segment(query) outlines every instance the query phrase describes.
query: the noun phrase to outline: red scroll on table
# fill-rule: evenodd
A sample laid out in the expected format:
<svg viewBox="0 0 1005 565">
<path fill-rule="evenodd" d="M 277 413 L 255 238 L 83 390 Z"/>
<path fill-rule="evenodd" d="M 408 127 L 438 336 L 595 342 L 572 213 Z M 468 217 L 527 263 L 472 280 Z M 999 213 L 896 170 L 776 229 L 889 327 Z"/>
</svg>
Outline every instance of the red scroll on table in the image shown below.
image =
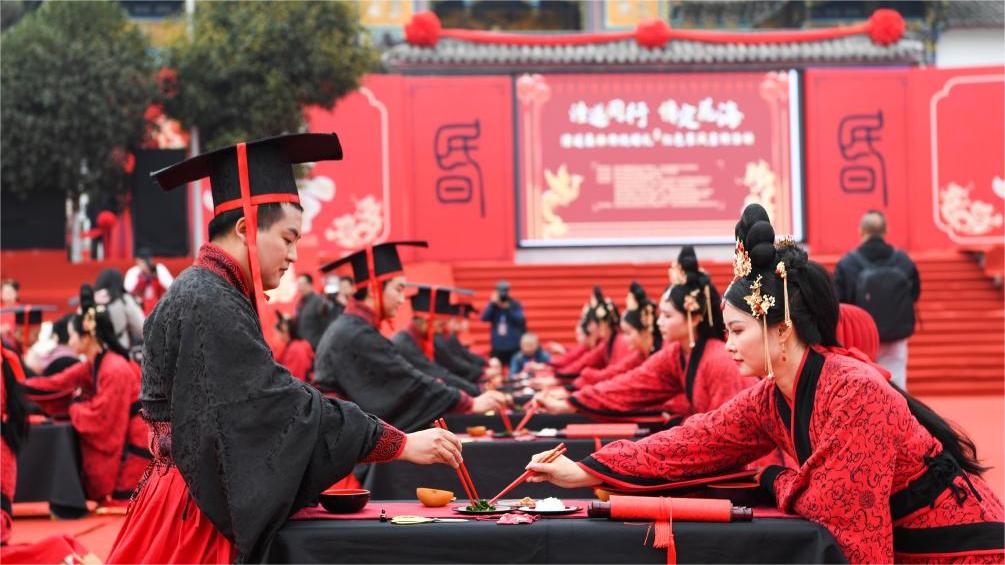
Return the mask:
<svg viewBox="0 0 1005 565">
<path fill-rule="evenodd" d="M 639 429 L 638 424 L 632 423 L 590 423 L 586 424 L 568 424 L 563 431 L 564 437 L 568 439 L 601 437 L 604 438 L 631 438 L 635 437 Z"/>
<path fill-rule="evenodd" d="M 711 499 L 625 496 L 613 495 L 608 503 L 591 503 L 588 513 L 592 517 L 608 517 L 615 520 L 651 520 L 655 522 L 653 548 L 667 548 L 667 564 L 676 563 L 676 549 L 672 529 L 673 520 L 709 522 L 727 522 L 753 519 L 751 509 L 743 507 L 734 507 L 729 500 Z"/>
</svg>

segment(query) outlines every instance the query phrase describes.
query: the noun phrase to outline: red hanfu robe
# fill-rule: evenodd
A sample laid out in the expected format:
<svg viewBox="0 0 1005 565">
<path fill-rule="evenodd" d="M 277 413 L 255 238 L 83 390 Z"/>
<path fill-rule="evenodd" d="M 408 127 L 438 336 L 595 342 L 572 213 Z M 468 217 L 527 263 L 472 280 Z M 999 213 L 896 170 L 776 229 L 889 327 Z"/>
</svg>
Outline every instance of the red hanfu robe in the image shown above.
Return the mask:
<svg viewBox="0 0 1005 565">
<path fill-rule="evenodd" d="M 139 414 L 140 368 L 113 351 L 106 351 L 96 356 L 93 368 L 91 362 L 78 363 L 55 375 L 27 379 L 26 385 L 37 391 L 52 392 L 80 390 L 77 401 L 70 405 L 69 414 L 71 422 L 80 437 L 84 486 L 89 498 L 100 501 L 111 495 L 115 499 L 128 500 L 137 485 L 151 457 L 146 447 L 149 430 Z"/>
<path fill-rule="evenodd" d="M 740 376 L 736 365 L 720 339 L 698 341 L 687 360 L 679 343 L 669 343 L 632 370 L 608 380 L 581 389 L 570 396 L 570 401 L 580 412 L 601 417 L 625 417 L 665 413 L 684 417 L 716 409 L 744 389 L 756 384 L 756 379 Z"/>
<path fill-rule="evenodd" d="M 573 382 L 573 384 L 576 388 L 580 388 L 606 381 L 612 378 L 625 373 L 641 365 L 648 357 L 637 350 L 632 350 L 617 362 L 609 363 L 605 368 L 588 368 L 583 370 Z"/>
<path fill-rule="evenodd" d="M 0 441 L 0 486 L 0 544 L 7 544 L 12 533 L 12 503 L 16 488 L 17 470 L 16 454 L 4 436 Z M 23 382 L 25 375 L 19 358 L 14 353 L 3 347 L 2 354 L 2 362 L 13 375 L 15 382 Z M 8 426 L 7 397 L 8 391 L 5 377 L 0 376 L 0 422 L 4 426 Z"/>
<path fill-rule="evenodd" d="M 618 363 L 627 355 L 631 353 L 631 349 L 618 333 L 613 337 L 598 344 L 571 364 L 560 367 L 556 366 L 556 373 L 567 375 L 578 375 L 587 368 L 601 369 L 612 363 Z"/>
<path fill-rule="evenodd" d="M 875 368 L 856 359 L 820 349 L 808 351 L 794 386 L 794 401 L 791 405 L 768 378 L 745 390 L 717 410 L 693 416 L 679 426 L 636 442 L 620 441 L 610 444 L 579 463 L 585 470 L 609 484 L 627 488 L 697 476 L 718 474 L 746 464 L 778 447 L 799 461 L 799 469 L 768 466 L 759 477 L 762 488 L 774 494 L 780 510 L 800 515 L 830 529 L 850 563 L 871 563 L 953 561 L 1000 562 L 1005 556 L 1003 509 L 1000 501 L 980 477 L 967 475 L 911 413 L 905 399 L 895 391 Z"/>
<path fill-rule="evenodd" d="M 303 339 L 289 341 L 276 356 L 276 361 L 288 369 L 293 376 L 301 381 L 309 383 L 313 381 L 313 375 L 314 351 L 309 342 Z"/>
<path fill-rule="evenodd" d="M 551 360 L 551 366 L 559 370 L 563 367 L 571 364 L 593 349 L 584 343 L 580 343 L 560 356 Z"/>
</svg>

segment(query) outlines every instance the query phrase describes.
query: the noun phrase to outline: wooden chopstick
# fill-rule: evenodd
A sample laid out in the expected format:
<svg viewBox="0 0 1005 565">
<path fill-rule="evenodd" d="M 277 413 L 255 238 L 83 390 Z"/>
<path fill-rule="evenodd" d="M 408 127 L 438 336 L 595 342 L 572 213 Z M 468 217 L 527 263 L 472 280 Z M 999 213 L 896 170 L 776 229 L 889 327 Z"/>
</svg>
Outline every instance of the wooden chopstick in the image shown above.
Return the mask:
<svg viewBox="0 0 1005 565">
<path fill-rule="evenodd" d="M 470 500 L 475 500 L 471 492 L 459 467 L 456 470 L 458 477 L 463 489 Z M 441 422 L 442 418 L 434 421 L 433 424 L 436 428 L 446 429 L 445 423 Z"/>
<path fill-rule="evenodd" d="M 471 478 L 466 466 L 462 461 L 457 469 L 457 472 L 460 480 L 468 497 L 472 502 L 479 499 L 478 493 L 474 486 Z M 440 429 L 448 430 L 448 428 L 444 418 L 439 418 L 435 423 L 436 426 L 442 428 Z"/>
<path fill-rule="evenodd" d="M 536 413 L 537 409 L 537 404 L 533 403 L 527 408 L 524 416 L 513 431 L 514 434 L 522 430 L 529 421 L 532 416 Z"/>
<path fill-rule="evenodd" d="M 534 470 L 527 470 L 522 474 L 488 502 L 489 505 L 493 505 L 497 500 L 524 482 L 529 477 L 534 474 Z M 565 453 L 567 449 L 564 443 L 561 443 L 544 457 L 541 462 L 546 463 L 550 463 L 555 461 L 559 457 Z"/>
<path fill-rule="evenodd" d="M 506 431 L 512 434 L 514 430 L 513 429 L 511 421 L 509 417 L 508 410 L 507 408 L 502 408 L 500 411 L 500 416 L 505 427 Z"/>
</svg>

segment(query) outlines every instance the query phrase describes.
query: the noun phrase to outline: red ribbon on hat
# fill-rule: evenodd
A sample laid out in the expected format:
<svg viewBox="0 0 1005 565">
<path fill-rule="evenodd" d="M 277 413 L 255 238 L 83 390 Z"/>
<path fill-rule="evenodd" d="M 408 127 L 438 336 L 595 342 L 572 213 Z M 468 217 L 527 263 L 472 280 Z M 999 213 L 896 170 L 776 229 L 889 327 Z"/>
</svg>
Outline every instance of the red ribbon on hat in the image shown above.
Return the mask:
<svg viewBox="0 0 1005 565">
<path fill-rule="evenodd" d="M 253 304 L 260 319 L 264 310 L 264 293 L 257 248 L 258 215 L 257 205 L 253 203 L 250 191 L 250 180 L 248 167 L 246 143 L 241 142 L 236 147 L 237 159 L 241 197 L 240 203 L 244 212 L 246 231 L 246 241 L 249 257 L 249 263 L 252 279 Z M 259 201 L 263 203 L 274 202 L 274 200 Z M 271 197 L 280 195 L 267 195 Z"/>
</svg>

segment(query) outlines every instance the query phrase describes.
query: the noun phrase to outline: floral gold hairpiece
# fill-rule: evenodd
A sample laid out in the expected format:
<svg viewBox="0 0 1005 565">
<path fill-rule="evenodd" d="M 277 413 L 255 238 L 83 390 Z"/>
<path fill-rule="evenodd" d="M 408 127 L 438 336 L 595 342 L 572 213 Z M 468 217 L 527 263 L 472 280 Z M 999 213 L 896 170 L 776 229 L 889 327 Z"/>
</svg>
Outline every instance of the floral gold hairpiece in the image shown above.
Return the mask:
<svg viewBox="0 0 1005 565">
<path fill-rule="evenodd" d="M 769 309 L 775 305 L 775 297 L 762 292 L 762 276 L 758 275 L 755 280 L 750 286 L 750 294 L 744 297 L 745 302 L 749 305 L 753 317 L 761 319 L 762 325 L 766 369 L 768 378 L 773 378 L 773 371 L 768 342 L 768 333 L 767 316 Z"/>
<path fill-rule="evenodd" d="M 734 280 L 739 280 L 750 274 L 752 269 L 750 258 L 741 241 L 737 239 L 736 243 L 733 269 L 734 271 Z"/>
</svg>

